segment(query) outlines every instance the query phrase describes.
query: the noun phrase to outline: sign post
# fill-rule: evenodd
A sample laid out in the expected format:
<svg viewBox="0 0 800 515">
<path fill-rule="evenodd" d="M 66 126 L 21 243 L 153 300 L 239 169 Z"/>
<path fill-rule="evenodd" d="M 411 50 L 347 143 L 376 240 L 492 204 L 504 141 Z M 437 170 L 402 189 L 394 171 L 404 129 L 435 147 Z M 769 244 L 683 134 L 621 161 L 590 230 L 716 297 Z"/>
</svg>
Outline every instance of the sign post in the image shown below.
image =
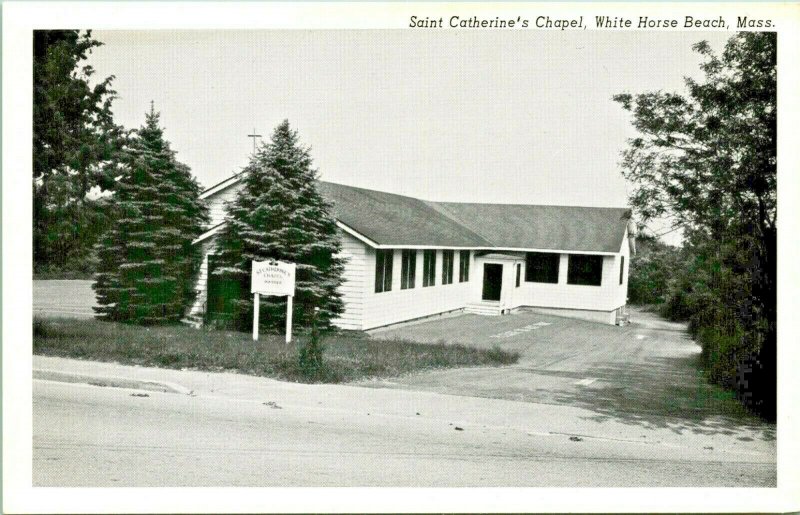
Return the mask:
<svg viewBox="0 0 800 515">
<path fill-rule="evenodd" d="M 260 300 L 260 293 L 254 293 L 254 306 L 253 329 L 253 340 L 256 341 L 258 340 L 259 332 L 259 322 Z"/>
<path fill-rule="evenodd" d="M 287 263 L 271 260 L 269 261 L 252 261 L 251 286 L 251 291 L 254 295 L 253 340 L 258 341 L 259 310 L 260 295 L 287 296 L 286 340 L 287 344 L 291 342 L 293 298 L 295 291 L 295 281 L 296 265 L 292 263 Z"/>
<path fill-rule="evenodd" d="M 289 344 L 291 340 L 292 326 L 293 304 L 293 295 L 289 295 L 287 298 L 287 306 L 286 329 L 286 333 L 285 340 L 286 344 Z"/>
</svg>

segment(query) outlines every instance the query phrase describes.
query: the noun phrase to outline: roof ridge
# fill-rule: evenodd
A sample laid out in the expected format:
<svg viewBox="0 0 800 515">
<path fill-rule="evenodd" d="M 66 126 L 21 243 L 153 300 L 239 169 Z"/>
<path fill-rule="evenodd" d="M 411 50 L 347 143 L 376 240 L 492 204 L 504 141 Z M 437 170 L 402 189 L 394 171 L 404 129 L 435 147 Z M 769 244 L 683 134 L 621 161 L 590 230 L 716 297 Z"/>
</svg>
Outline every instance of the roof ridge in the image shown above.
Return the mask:
<svg viewBox="0 0 800 515">
<path fill-rule="evenodd" d="M 444 205 L 477 205 L 482 206 L 489 205 L 493 206 L 522 207 L 541 207 L 564 208 L 595 209 L 631 210 L 630 208 L 625 206 L 593 206 L 561 204 L 533 204 L 511 203 L 483 202 L 442 201 L 427 201 L 432 203 Z"/>
<path fill-rule="evenodd" d="M 427 201 L 418 197 L 380 190 L 345 184 L 337 182 L 328 181 L 317 179 L 318 182 L 326 184 L 359 190 L 372 193 L 377 193 L 419 201 L 424 203 L 430 201 Z"/>
<path fill-rule="evenodd" d="M 377 193 L 409 199 L 424 203 L 431 202 L 421 198 L 397 193 L 351 185 L 319 179 L 315 180 L 320 183 L 328 184 L 364 191 L 364 192 Z M 245 169 L 230 176 L 201 191 L 200 196 L 204 195 L 230 181 L 229 187 L 241 181 L 241 176 L 245 173 Z"/>
<path fill-rule="evenodd" d="M 492 240 L 474 230 L 474 229 L 455 217 L 443 207 L 439 204 L 443 204 L 442 203 L 431 201 L 422 200 L 422 202 L 429 206 L 435 211 L 444 216 L 456 224 L 486 243 L 489 246 L 493 247 L 497 246 Z"/>
</svg>

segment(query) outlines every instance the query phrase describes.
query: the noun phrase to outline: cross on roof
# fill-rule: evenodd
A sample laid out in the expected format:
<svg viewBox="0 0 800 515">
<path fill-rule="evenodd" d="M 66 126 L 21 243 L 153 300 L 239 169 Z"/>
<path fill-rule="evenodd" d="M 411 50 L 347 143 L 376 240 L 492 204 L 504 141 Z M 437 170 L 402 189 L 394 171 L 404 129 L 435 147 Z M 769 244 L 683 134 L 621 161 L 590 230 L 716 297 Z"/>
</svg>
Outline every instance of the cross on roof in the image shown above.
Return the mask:
<svg viewBox="0 0 800 515">
<path fill-rule="evenodd" d="M 247 136 L 251 138 L 253 138 L 253 152 L 255 155 L 256 149 L 256 139 L 262 137 L 262 135 L 256 133 L 256 129 L 254 127 L 253 132 L 253 134 L 248 134 Z"/>
</svg>

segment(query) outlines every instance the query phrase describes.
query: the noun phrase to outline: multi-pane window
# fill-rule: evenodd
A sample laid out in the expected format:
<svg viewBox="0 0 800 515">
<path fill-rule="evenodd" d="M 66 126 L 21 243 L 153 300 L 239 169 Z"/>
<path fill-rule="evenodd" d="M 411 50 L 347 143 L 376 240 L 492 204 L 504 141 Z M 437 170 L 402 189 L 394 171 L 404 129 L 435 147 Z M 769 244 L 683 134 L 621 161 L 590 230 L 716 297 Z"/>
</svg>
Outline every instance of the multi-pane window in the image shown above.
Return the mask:
<svg viewBox="0 0 800 515">
<path fill-rule="evenodd" d="M 453 280 L 454 262 L 454 250 L 443 250 L 442 275 L 442 285 L 452 284 Z"/>
<path fill-rule="evenodd" d="M 625 257 L 621 255 L 620 271 L 619 280 L 619 284 L 622 285 L 623 283 L 624 275 Z"/>
<path fill-rule="evenodd" d="M 516 281 L 515 285 L 516 287 L 520 287 L 521 281 L 521 265 L 517 263 L 516 268 Z"/>
<path fill-rule="evenodd" d="M 560 254 L 554 253 L 528 252 L 526 255 L 526 263 L 525 282 L 531 282 L 558 284 Z"/>
<path fill-rule="evenodd" d="M 375 292 L 378 293 L 387 291 L 391 291 L 392 285 L 393 253 L 391 249 L 386 250 L 378 249 L 376 254 Z"/>
<path fill-rule="evenodd" d="M 459 272 L 459 282 L 469 282 L 470 260 L 470 253 L 469 249 L 460 251 Z"/>
<path fill-rule="evenodd" d="M 416 250 L 402 250 L 401 275 L 401 289 L 410 289 L 415 287 L 416 256 Z"/>
<path fill-rule="evenodd" d="M 600 286 L 602 281 L 602 270 L 603 256 L 597 255 L 583 255 L 569 254 L 568 279 L 567 284 Z"/>
<path fill-rule="evenodd" d="M 435 250 L 425 250 L 423 254 L 423 287 L 434 286 L 435 284 L 435 278 L 436 256 Z"/>
</svg>

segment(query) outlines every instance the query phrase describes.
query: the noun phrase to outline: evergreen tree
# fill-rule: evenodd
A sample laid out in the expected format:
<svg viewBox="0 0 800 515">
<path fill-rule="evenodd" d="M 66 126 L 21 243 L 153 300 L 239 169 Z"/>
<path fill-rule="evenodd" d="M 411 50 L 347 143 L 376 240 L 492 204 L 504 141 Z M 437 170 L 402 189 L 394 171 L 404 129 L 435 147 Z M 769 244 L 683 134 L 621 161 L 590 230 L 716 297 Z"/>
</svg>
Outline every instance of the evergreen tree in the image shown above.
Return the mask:
<svg viewBox="0 0 800 515">
<path fill-rule="evenodd" d="M 316 320 L 322 330 L 329 328 L 331 320 L 344 311 L 338 288 L 342 281 L 343 261 L 339 256 L 341 244 L 330 206 L 316 190 L 317 171 L 313 169 L 309 149 L 300 145 L 295 132 L 285 120 L 275 130 L 268 145 L 263 143 L 243 172 L 243 185 L 234 201 L 229 204 L 225 227 L 217 237 L 216 264 L 212 280 L 223 281 L 223 312 L 213 316 L 223 318 L 244 329 L 252 322 L 252 296 L 250 292 L 251 261 L 272 259 L 296 263 L 296 288 L 294 300 L 294 320 L 301 325 L 308 325 L 318 307 Z M 261 299 L 265 315 L 262 320 L 278 328 L 285 320 L 285 297 L 266 297 Z"/>
<path fill-rule="evenodd" d="M 109 224 L 109 214 L 103 202 L 88 199 L 87 195 L 92 188 L 113 189 L 118 170 L 119 154 L 125 143 L 126 131 L 114 124 L 111 108 L 115 93 L 111 87 L 113 75 L 90 85 L 95 69 L 85 64 L 88 53 L 102 44 L 91 37 L 91 31 L 65 30 L 36 30 L 33 36 L 33 245 L 34 271 L 41 272 L 86 271 L 89 251 L 104 227 Z"/>
<path fill-rule="evenodd" d="M 137 131 L 127 155 L 123 174 L 118 182 L 114 198 L 118 215 L 116 222 L 102 237 L 97 247 L 98 269 L 94 286 L 100 307 L 95 308 L 99 318 L 144 324 L 169 323 L 179 321 L 195 298 L 194 282 L 201 260 L 200 249 L 191 242 L 199 236 L 208 220 L 207 208 L 199 197 L 201 189 L 187 166 L 177 161 L 159 125 L 159 116 L 151 106 L 145 125 Z"/>
</svg>

